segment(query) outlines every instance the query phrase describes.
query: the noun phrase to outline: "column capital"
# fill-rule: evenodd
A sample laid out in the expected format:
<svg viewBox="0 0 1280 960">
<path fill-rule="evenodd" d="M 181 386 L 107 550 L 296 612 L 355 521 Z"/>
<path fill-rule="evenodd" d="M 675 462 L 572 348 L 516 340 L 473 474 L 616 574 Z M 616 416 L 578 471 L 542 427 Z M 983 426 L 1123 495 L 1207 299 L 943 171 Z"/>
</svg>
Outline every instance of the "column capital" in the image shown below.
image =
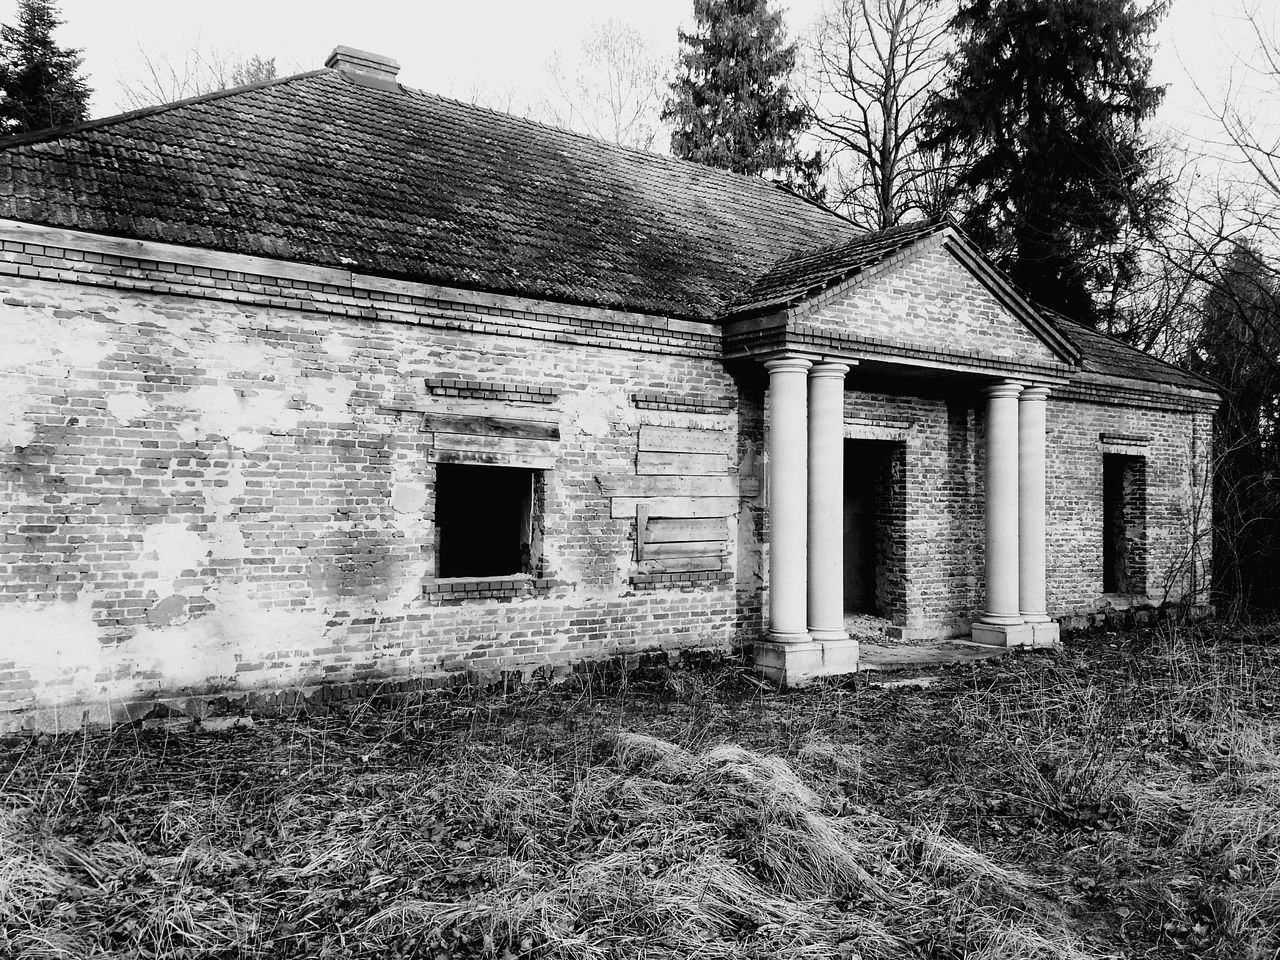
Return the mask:
<svg viewBox="0 0 1280 960">
<path fill-rule="evenodd" d="M 802 373 L 809 370 L 812 366 L 812 361 L 804 357 L 790 356 L 779 356 L 764 361 L 764 368 L 771 373 L 776 372 L 793 372 Z"/>
<path fill-rule="evenodd" d="M 983 394 L 989 398 L 1017 398 L 1023 391 L 1025 385 L 1016 381 L 1006 380 L 988 384 L 983 389 Z"/>
<path fill-rule="evenodd" d="M 842 379 L 847 375 L 851 368 L 850 364 L 837 361 L 820 361 L 813 364 L 809 371 L 809 379 L 824 378 L 838 378 Z"/>
<path fill-rule="evenodd" d="M 1031 385 L 1024 388 L 1020 394 L 1019 399 L 1024 402 L 1040 402 L 1047 401 L 1051 391 L 1048 386 L 1040 385 Z"/>
</svg>

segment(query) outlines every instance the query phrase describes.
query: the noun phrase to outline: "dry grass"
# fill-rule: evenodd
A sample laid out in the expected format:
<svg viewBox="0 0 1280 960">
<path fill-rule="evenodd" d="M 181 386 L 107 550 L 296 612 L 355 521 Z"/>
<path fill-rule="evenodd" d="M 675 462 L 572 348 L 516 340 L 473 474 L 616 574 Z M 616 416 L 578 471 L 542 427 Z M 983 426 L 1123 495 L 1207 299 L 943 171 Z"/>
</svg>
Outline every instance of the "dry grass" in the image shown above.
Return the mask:
<svg viewBox="0 0 1280 960">
<path fill-rule="evenodd" d="M 388 706 L 364 705 L 339 718 L 270 722 L 228 733 L 119 731 L 15 744 L 0 769 L 0 955 L 19 957 L 243 957 L 889 958 L 1082 960 L 1113 956 L 1280 957 L 1280 731 L 1274 712 L 1276 649 L 1224 637 L 1112 636 L 1059 657 L 1030 656 L 950 670 L 946 683 L 923 692 L 830 687 L 787 696 L 764 692 L 734 667 L 617 684 L 500 696 L 471 693 Z"/>
</svg>

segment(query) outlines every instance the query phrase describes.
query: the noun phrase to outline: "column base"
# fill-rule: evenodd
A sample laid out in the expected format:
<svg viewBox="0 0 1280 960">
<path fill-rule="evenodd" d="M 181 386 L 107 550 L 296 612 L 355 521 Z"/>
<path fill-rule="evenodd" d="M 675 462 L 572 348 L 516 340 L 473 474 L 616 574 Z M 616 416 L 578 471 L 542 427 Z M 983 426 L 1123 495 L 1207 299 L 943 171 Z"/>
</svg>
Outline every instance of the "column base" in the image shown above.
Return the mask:
<svg viewBox="0 0 1280 960">
<path fill-rule="evenodd" d="M 1034 645 L 1034 625 L 1020 622 L 1015 624 L 994 624 L 975 621 L 972 625 L 972 642 L 994 646 L 1015 647 L 1030 647 Z"/>
<path fill-rule="evenodd" d="M 809 633 L 809 637 L 812 641 L 822 643 L 841 642 L 849 639 L 849 635 L 847 631 L 842 629 L 832 630 L 826 630 L 810 628 Z"/>
<path fill-rule="evenodd" d="M 812 641 L 801 643 L 779 643 L 771 638 L 754 643 L 752 653 L 755 669 L 766 678 L 784 687 L 800 687 L 822 678 L 855 673 L 858 667 L 859 645 L 856 639 L 847 638 L 842 640 Z"/>
<path fill-rule="evenodd" d="M 807 632 L 787 633 L 789 632 L 776 632 L 771 630 L 766 636 L 766 641 L 772 643 L 780 645 L 804 645 L 810 643 L 811 638 Z"/>
<path fill-rule="evenodd" d="M 1047 620 L 1040 622 L 1032 622 L 1028 624 L 1033 630 L 1032 646 L 1038 648 L 1051 648 L 1060 646 L 1060 627 L 1056 621 Z"/>
</svg>

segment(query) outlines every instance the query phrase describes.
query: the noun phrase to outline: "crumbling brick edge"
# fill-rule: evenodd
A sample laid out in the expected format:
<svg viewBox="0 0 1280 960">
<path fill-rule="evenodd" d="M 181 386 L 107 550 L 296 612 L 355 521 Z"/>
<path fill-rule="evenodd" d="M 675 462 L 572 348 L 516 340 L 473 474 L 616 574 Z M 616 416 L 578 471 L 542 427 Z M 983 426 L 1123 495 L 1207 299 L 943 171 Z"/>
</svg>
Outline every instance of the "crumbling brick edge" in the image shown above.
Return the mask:
<svg viewBox="0 0 1280 960">
<path fill-rule="evenodd" d="M 699 649 L 678 648 L 650 650 L 564 664 L 530 665 L 506 669 L 451 671 L 415 678 L 391 677 L 329 682 L 279 689 L 254 689 L 193 694 L 175 693 L 121 703 L 80 704 L 59 709 L 56 723 L 51 721 L 53 708 L 16 712 L 11 719 L 22 718 L 22 726 L 0 732 L 0 739 L 27 735 L 135 725 L 145 728 L 178 729 L 217 719 L 219 729 L 234 725 L 225 718 L 292 719 L 350 713 L 359 701 L 381 708 L 466 689 L 489 693 L 507 693 L 567 685 L 580 688 L 591 682 L 611 684 L 634 680 L 652 680 L 678 668 L 696 669 L 722 663 L 746 664 L 741 649 L 728 647 Z"/>
<path fill-rule="evenodd" d="M 1215 608 L 1210 604 L 1201 602 L 1195 603 L 1167 602 L 1169 603 L 1138 602 L 1109 602 L 1100 609 L 1078 611 L 1056 616 L 1063 638 L 1100 631 L 1123 631 L 1147 628 L 1170 623 L 1195 624 L 1214 618 Z"/>
<path fill-rule="evenodd" d="M 732 647 L 659 649 L 579 661 L 572 664 L 537 664 L 504 669 L 449 671 L 416 678 L 390 677 L 321 683 L 283 689 L 263 689 L 192 694 L 177 693 L 122 703 L 81 705 L 57 710 L 49 708 L 15 712 L 11 719 L 21 719 L 22 727 L 0 732 L 0 739 L 28 734 L 136 724 L 141 726 L 182 727 L 209 720 L 237 718 L 298 718 L 350 712 L 357 700 L 382 708 L 425 696 L 465 690 L 503 693 L 568 684 L 582 686 L 593 680 L 606 683 L 651 679 L 677 668 L 697 669 L 730 662 L 745 667 L 750 663 L 750 643 Z M 1211 604 L 1141 603 L 1119 606 L 1109 603 L 1105 608 L 1058 617 L 1064 638 L 1091 633 L 1151 628 L 1166 623 L 1196 624 L 1212 619 L 1216 611 Z"/>
</svg>

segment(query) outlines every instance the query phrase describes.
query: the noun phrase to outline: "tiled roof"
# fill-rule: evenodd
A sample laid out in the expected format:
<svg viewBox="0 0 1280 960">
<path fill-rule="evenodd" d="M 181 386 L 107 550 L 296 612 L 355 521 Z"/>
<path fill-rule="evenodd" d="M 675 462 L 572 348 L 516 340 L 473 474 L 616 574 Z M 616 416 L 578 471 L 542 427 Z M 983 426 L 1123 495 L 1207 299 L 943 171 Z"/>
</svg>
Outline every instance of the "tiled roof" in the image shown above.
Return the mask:
<svg viewBox="0 0 1280 960">
<path fill-rule="evenodd" d="M 320 71 L 0 144 L 0 217 L 64 227 L 339 267 L 382 275 L 698 319 L 714 319 L 780 256 L 859 234 L 851 223 L 764 181 L 615 145 L 423 92 L 362 84 L 335 70 Z"/>
<path fill-rule="evenodd" d="M 282 259 L 467 288 L 704 320 L 784 304 L 888 257 L 942 227 L 937 223 L 917 223 L 874 234 L 763 181 L 622 147 L 486 109 L 395 85 L 362 83 L 342 71 L 324 69 L 67 128 L 0 140 L 0 217 L 64 228 Z M 1210 390 L 1204 380 L 1046 311 L 1054 327 L 1082 350 L 1087 370 Z"/>
<path fill-rule="evenodd" d="M 1156 358 L 1132 346 L 1041 306 L 1039 311 L 1060 333 L 1077 346 L 1082 356 L 1082 368 L 1086 371 L 1112 376 L 1167 384 L 1201 391 L 1216 392 L 1219 388 L 1213 382 L 1184 369 Z"/>
<path fill-rule="evenodd" d="M 866 268 L 889 258 L 899 251 L 942 228 L 945 224 L 937 222 L 916 222 L 826 245 L 819 249 L 802 251 L 783 258 L 774 264 L 740 296 L 729 312 L 740 314 L 778 307 L 801 300 Z"/>
</svg>

